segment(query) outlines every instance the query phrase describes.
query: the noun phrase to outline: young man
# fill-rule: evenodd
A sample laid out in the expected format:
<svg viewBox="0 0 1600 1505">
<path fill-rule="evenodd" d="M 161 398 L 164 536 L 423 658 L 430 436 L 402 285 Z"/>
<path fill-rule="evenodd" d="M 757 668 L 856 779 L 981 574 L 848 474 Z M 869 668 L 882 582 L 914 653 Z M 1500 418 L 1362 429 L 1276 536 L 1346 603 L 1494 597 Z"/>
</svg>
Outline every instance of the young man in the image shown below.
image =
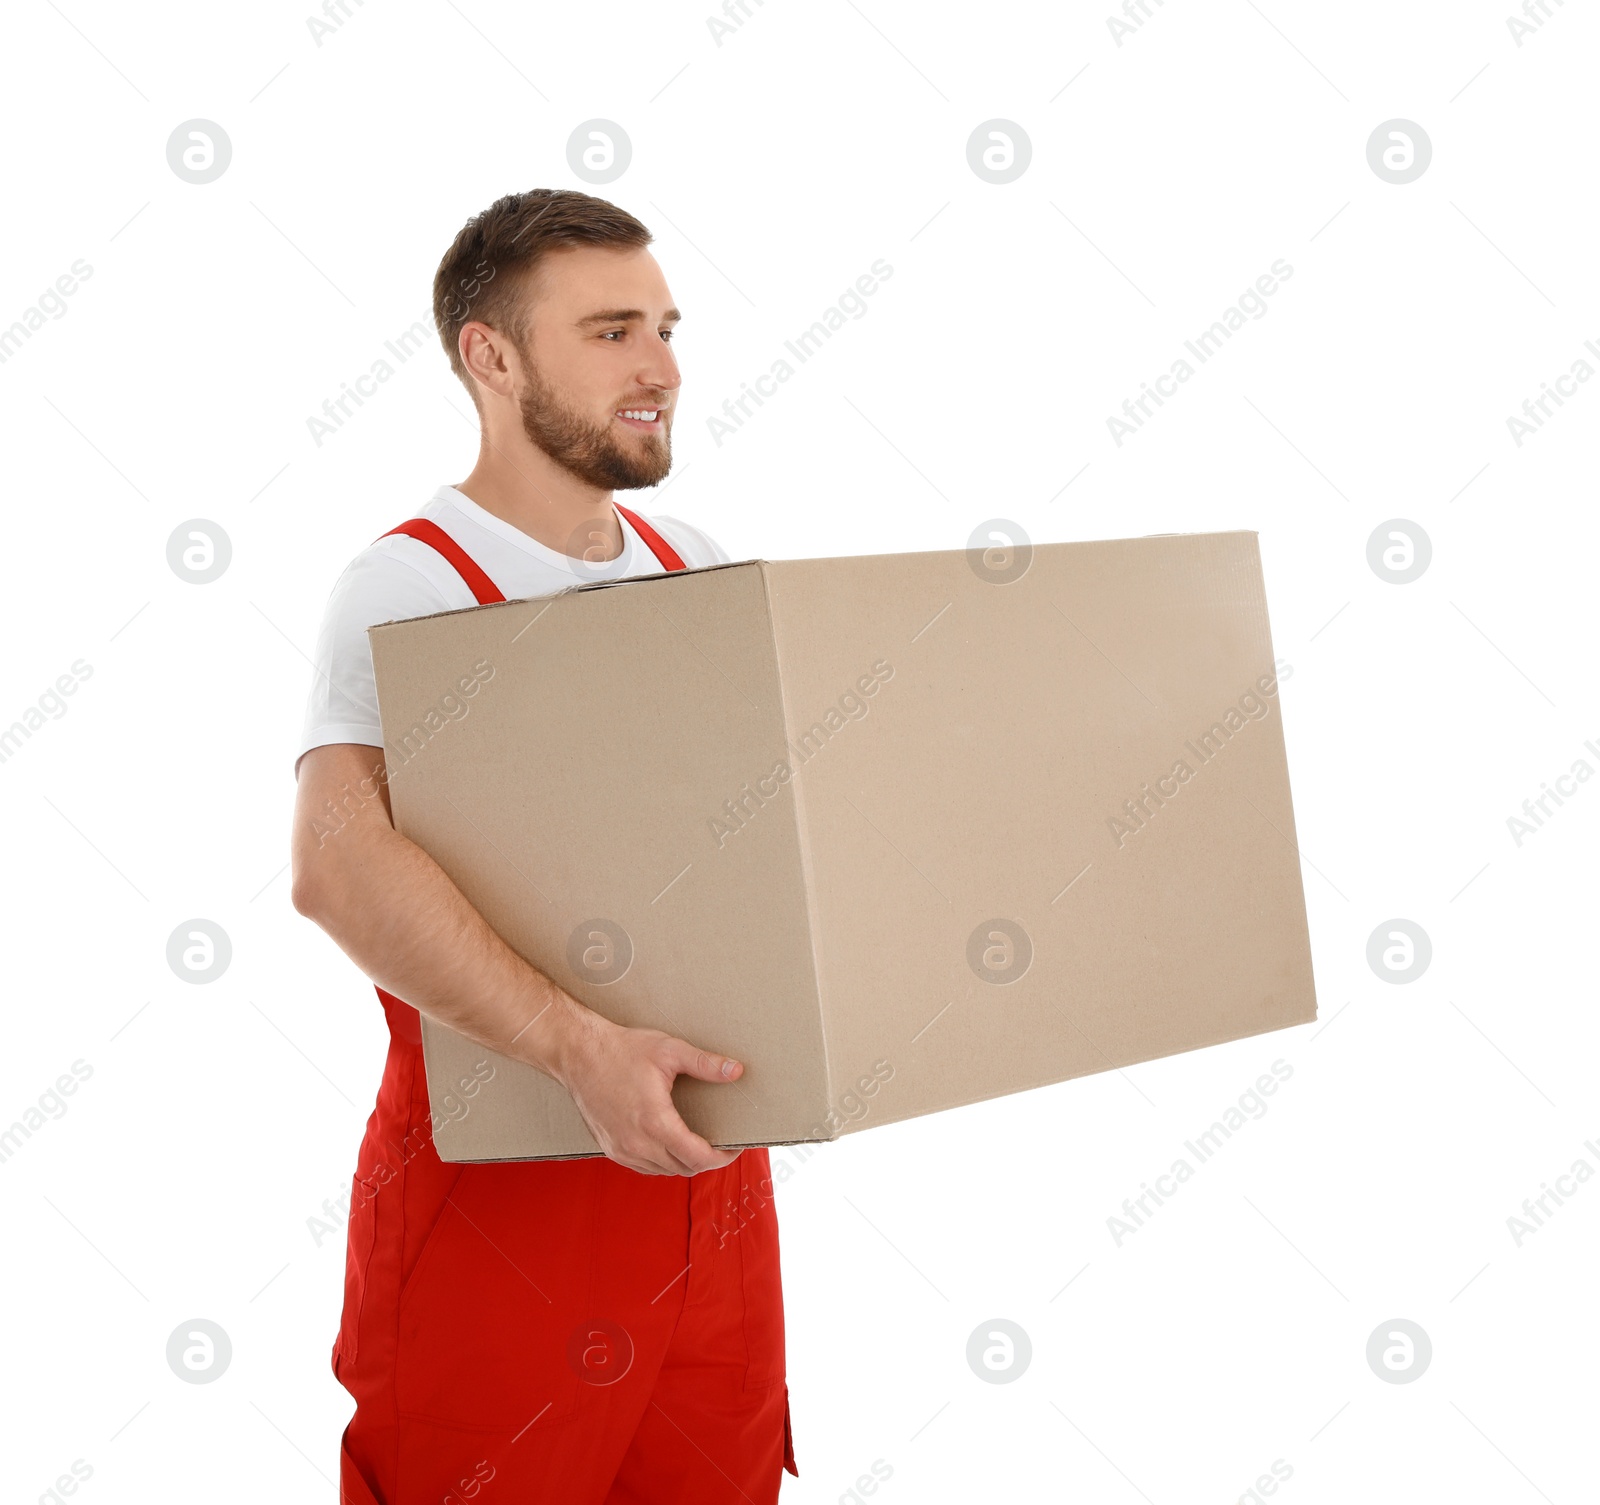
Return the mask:
<svg viewBox="0 0 1600 1505">
<path fill-rule="evenodd" d="M 613 502 L 613 491 L 657 485 L 671 469 L 670 434 L 681 378 L 669 341 L 679 318 L 641 222 L 610 203 L 575 192 L 540 190 L 503 198 L 463 227 L 435 274 L 434 315 L 446 353 L 481 415 L 477 466 L 356 557 L 336 583 L 324 619 L 297 770 L 292 899 L 375 981 L 391 1033 L 387 1063 L 353 1182 L 343 1320 L 333 1350 L 334 1373 L 357 1401 L 341 1453 L 341 1499 L 366 1505 L 563 1500 L 569 1505 L 763 1505 L 776 1500 L 783 1468 L 797 1474 L 790 1439 L 777 1233 L 767 1150 L 719 1151 L 685 1125 L 669 1096 L 677 1074 L 729 1083 L 742 1065 L 656 1030 L 623 1028 L 590 1011 L 505 945 L 430 856 L 393 829 L 367 627 L 379 622 L 548 593 L 578 581 L 728 562 L 708 535 L 671 517 L 644 518 Z M 548 1074 L 568 1089 L 604 1155 L 579 1160 L 445 1165 L 432 1146 L 418 1012 Z"/>
</svg>

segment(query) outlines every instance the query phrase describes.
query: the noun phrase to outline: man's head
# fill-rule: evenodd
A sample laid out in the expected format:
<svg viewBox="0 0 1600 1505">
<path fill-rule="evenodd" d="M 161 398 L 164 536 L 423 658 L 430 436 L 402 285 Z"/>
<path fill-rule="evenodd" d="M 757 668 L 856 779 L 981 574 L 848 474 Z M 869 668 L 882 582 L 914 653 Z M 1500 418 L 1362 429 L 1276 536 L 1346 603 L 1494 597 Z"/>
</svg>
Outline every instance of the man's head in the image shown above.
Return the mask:
<svg viewBox="0 0 1600 1505">
<path fill-rule="evenodd" d="M 536 190 L 503 198 L 465 224 L 437 269 L 433 291 L 434 319 L 452 368 L 471 394 L 485 428 L 514 421 L 532 444 L 582 481 L 605 491 L 657 485 L 670 471 L 673 406 L 682 379 L 669 344 L 678 316 L 659 266 L 647 248 L 653 237 L 638 219 L 606 201 L 570 190 Z M 654 414 L 648 421 L 627 415 Z"/>
</svg>

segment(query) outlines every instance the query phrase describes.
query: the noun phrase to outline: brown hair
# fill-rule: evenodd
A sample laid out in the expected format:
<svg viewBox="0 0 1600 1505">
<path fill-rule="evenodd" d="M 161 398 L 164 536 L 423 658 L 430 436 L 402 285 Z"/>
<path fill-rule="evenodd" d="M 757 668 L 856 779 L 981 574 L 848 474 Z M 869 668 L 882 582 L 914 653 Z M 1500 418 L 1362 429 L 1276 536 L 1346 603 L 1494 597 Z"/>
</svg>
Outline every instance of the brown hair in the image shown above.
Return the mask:
<svg viewBox="0 0 1600 1505">
<path fill-rule="evenodd" d="M 479 321 L 508 336 L 520 354 L 524 349 L 528 317 L 525 296 L 537 266 L 552 249 L 584 245 L 621 248 L 643 247 L 653 241 L 652 233 L 637 218 L 606 200 L 566 189 L 536 189 L 503 197 L 464 224 L 438 266 L 433 283 L 433 317 L 452 369 L 478 405 L 478 388 L 459 355 L 459 335 L 466 322 Z"/>
</svg>

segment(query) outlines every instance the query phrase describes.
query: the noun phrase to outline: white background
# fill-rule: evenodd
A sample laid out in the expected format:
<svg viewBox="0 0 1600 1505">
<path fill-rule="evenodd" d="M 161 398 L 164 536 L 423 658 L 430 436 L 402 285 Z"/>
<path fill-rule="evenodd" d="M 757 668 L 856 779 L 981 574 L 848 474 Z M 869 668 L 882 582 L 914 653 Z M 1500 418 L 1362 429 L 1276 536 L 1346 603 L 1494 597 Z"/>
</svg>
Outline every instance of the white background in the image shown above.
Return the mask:
<svg viewBox="0 0 1600 1505">
<path fill-rule="evenodd" d="M 0 1125 L 22 1115 L 78 1059 L 93 1075 L 0 1169 L 5 1238 L 4 1496 L 31 1502 L 80 1459 L 85 1501 L 330 1499 L 348 1401 L 327 1366 L 341 1298 L 343 1233 L 316 1243 L 307 1221 L 346 1189 L 386 1043 L 372 988 L 288 898 L 291 763 L 323 601 L 348 558 L 473 464 L 472 408 L 433 343 L 319 448 L 305 421 L 427 310 L 433 268 L 462 221 L 509 190 L 572 185 L 567 137 L 593 117 L 622 125 L 634 159 L 602 193 L 645 219 L 679 307 L 686 382 L 668 491 L 624 500 L 695 521 L 740 559 L 962 547 L 982 519 L 1013 518 L 1037 541 L 1253 528 L 1264 559 L 1320 1000 L 1319 1023 L 854 1136 L 815 1154 L 780 1192 L 798 1478 L 783 1499 L 832 1503 L 879 1458 L 894 1469 L 879 1500 L 1234 1501 L 1281 1458 L 1286 1502 L 1594 1500 L 1597 1184 L 1588 1182 L 1519 1247 L 1506 1220 L 1579 1157 L 1600 1169 L 1592 951 L 1594 781 L 1517 846 L 1506 820 L 1600 742 L 1593 662 L 1597 382 L 1587 383 L 1519 446 L 1505 421 L 1600 341 L 1594 270 L 1596 10 L 1569 3 L 1517 46 L 1502 4 L 1170 0 L 1118 45 L 1098 4 L 935 9 L 898 0 L 767 0 L 718 46 L 697 3 L 527 9 L 497 0 L 371 0 L 316 46 L 301 7 L 19 0 L 5 19 L 7 183 L 0 328 L 83 258 L 93 274 L 0 368 L 0 442 L 6 455 L 4 725 L 83 659 L 93 674 L 0 769 L 6 836 L 6 1048 L 0 1055 Z M 720 447 L 704 422 L 880 257 L 894 268 L 865 312 Z M 1269 1107 L 1120 1248 L 1106 1221 L 1278 1058 L 1294 1070 Z M 1216 358 L 1120 447 L 1105 422 L 1281 257 L 1294 273 Z M 218 1383 L 182 1385 L 165 1363 L 167 1335 L 195 1316 L 221 1324 L 234 1356 Z M 1014 1383 L 982 1384 L 965 1364 L 968 1334 L 995 1316 L 1022 1324 L 1034 1356 Z M 167 967 L 167 936 L 195 916 L 227 930 L 234 961 L 218 982 L 194 987 Z M 1368 1334 L 1397 1317 L 1428 1332 L 1433 1362 L 1412 1384 L 1384 1384 L 1366 1364 Z M 168 535 L 194 517 L 227 531 L 233 563 L 215 584 L 180 581 L 165 559 Z M 968 167 L 967 138 L 994 117 L 1020 124 L 1033 144 L 1028 171 L 998 186 Z M 1432 564 L 1410 585 L 1381 580 L 1366 558 L 1372 531 L 1398 517 L 1428 534 Z M 1368 967 L 1367 937 L 1394 917 L 1427 931 L 1433 963 L 1405 986 Z M 1373 128 L 1398 116 L 1432 139 L 1429 170 L 1396 186 L 1367 165 Z M 205 186 L 168 168 L 167 138 L 194 117 L 226 130 L 233 162 Z"/>
</svg>

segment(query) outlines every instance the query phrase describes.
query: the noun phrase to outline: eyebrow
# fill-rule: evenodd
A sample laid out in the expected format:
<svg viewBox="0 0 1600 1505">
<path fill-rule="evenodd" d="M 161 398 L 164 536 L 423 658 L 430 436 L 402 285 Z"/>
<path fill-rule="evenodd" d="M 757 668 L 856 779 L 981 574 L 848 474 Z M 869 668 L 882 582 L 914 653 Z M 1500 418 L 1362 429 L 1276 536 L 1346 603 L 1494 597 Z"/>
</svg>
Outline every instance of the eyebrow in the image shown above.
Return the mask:
<svg viewBox="0 0 1600 1505">
<path fill-rule="evenodd" d="M 591 314 L 577 321 L 578 327 L 586 327 L 599 324 L 641 322 L 646 320 L 648 316 L 642 309 L 615 309 Z M 674 307 L 667 310 L 662 317 L 664 323 L 675 323 L 681 320 L 682 314 Z"/>
</svg>

